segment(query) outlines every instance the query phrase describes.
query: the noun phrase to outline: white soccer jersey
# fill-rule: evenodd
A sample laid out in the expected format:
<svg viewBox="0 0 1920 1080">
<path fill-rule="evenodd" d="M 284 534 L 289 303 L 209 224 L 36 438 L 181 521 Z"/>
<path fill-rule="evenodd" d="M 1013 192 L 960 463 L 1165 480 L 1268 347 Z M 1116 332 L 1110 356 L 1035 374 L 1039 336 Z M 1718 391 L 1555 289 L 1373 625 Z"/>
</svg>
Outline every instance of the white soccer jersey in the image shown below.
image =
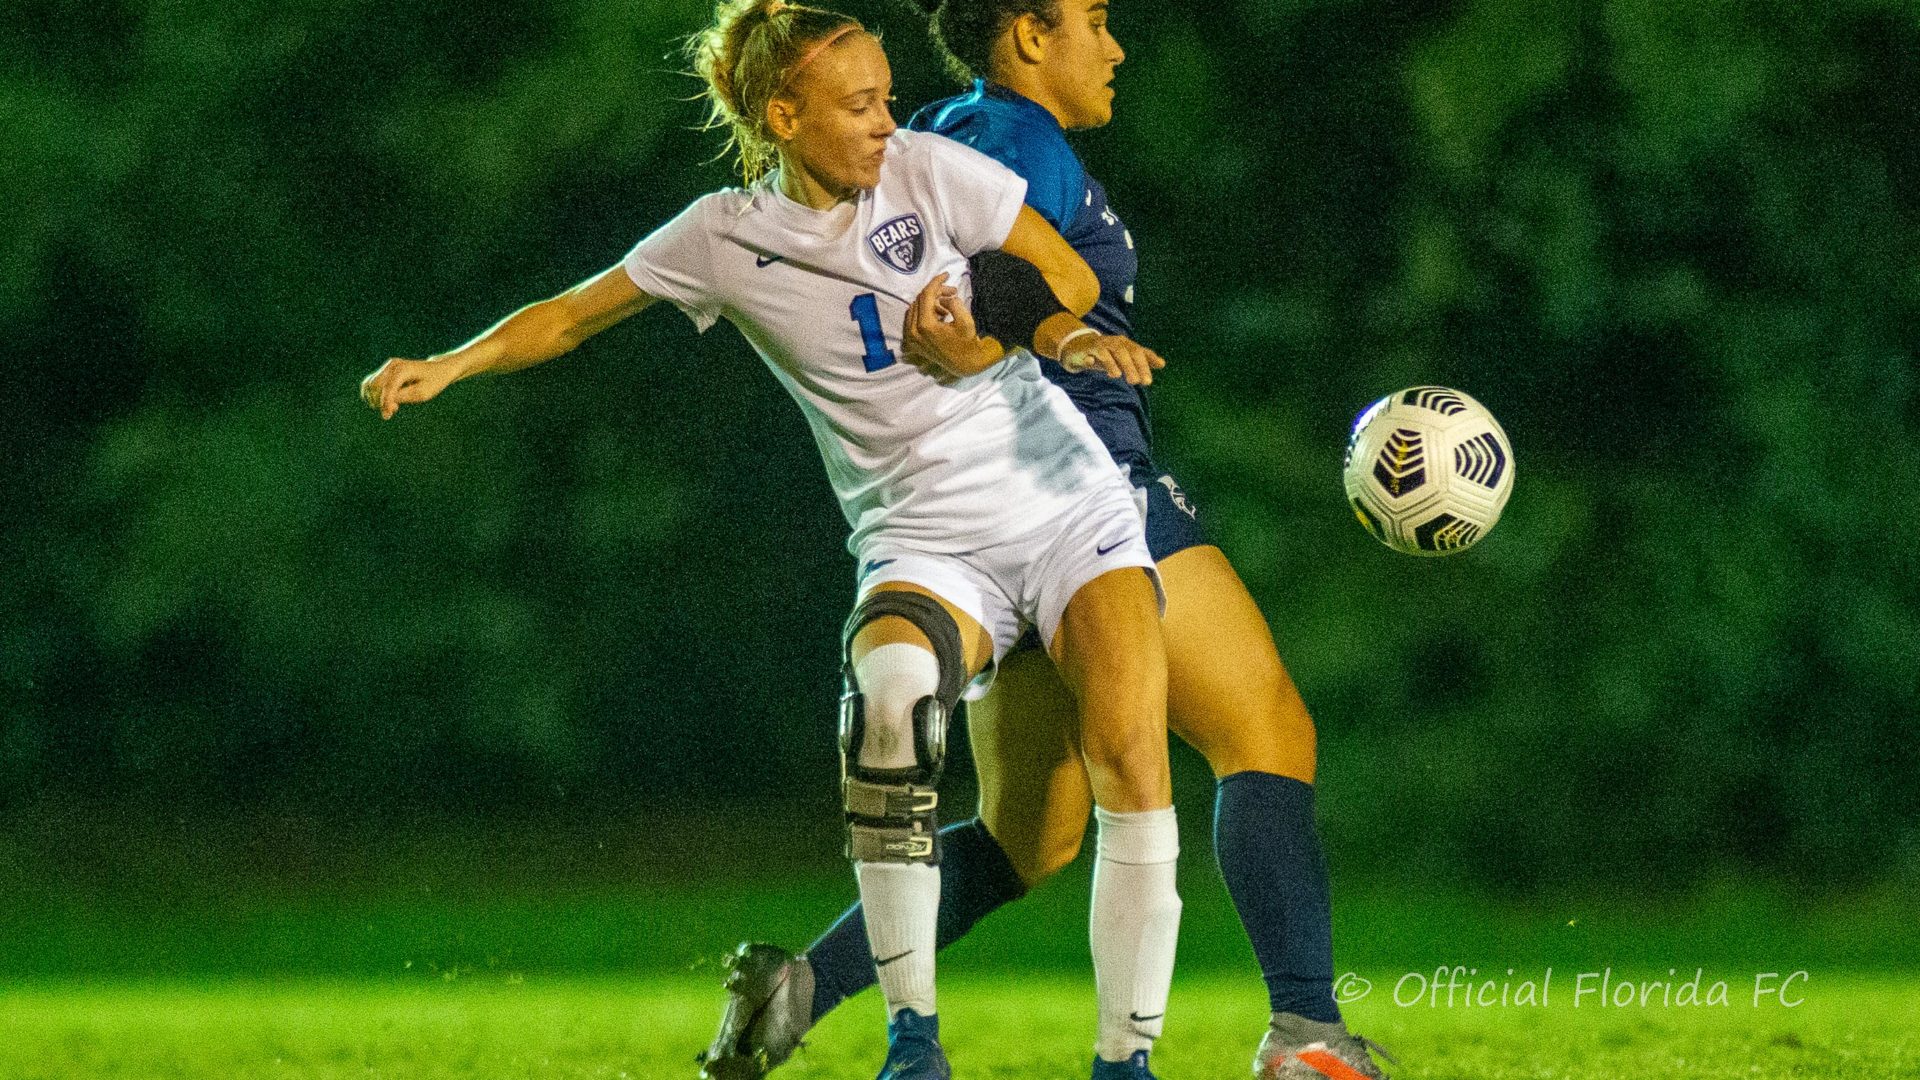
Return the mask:
<svg viewBox="0 0 1920 1080">
<path fill-rule="evenodd" d="M 932 552 L 961 552 L 1028 533 L 1055 519 L 1102 484 L 1126 485 L 1085 419 L 1024 349 L 979 375 L 946 386 L 898 359 L 906 309 L 928 282 L 941 272 L 966 293 L 968 257 L 1003 244 L 1024 202 L 1025 180 L 987 156 L 941 136 L 901 129 L 890 139 L 878 185 L 855 201 L 816 211 L 782 195 L 771 181 L 706 195 L 633 248 L 623 266 L 640 290 L 678 305 L 703 331 L 722 317 L 736 325 L 805 414 L 852 532 L 851 551 L 876 534 Z"/>
</svg>

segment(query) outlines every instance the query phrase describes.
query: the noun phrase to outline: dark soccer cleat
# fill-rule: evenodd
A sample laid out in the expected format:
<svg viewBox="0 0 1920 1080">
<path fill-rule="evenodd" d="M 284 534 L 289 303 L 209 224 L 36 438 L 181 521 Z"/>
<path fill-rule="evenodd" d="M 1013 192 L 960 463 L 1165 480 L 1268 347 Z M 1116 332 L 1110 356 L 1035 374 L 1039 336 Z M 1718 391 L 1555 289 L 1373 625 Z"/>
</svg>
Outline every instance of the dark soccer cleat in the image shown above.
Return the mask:
<svg viewBox="0 0 1920 1080">
<path fill-rule="evenodd" d="M 951 1080 L 951 1069 L 938 1040 L 938 1020 L 936 1016 L 923 1016 L 908 1009 L 900 1009 L 888 1026 L 889 1046 L 886 1061 L 876 1080 Z"/>
<path fill-rule="evenodd" d="M 1383 1047 L 1367 1038 L 1348 1032 L 1343 1022 L 1317 1022 L 1289 1013 L 1275 1014 L 1254 1060 L 1253 1069 L 1256 1080 L 1386 1080 L 1386 1076 L 1371 1058 L 1370 1051 L 1378 1052 L 1391 1063 L 1399 1064 Z"/>
<path fill-rule="evenodd" d="M 725 983 L 728 997 L 719 1030 L 711 1046 L 698 1057 L 701 1080 L 757 1080 L 790 1058 L 810 1026 L 814 979 L 806 958 L 769 944 L 743 943 L 724 961 L 729 973 Z"/>
<path fill-rule="evenodd" d="M 1092 1080 L 1157 1080 L 1148 1068 L 1148 1051 L 1140 1050 L 1135 1052 L 1124 1062 L 1112 1062 L 1096 1057 L 1092 1069 Z"/>
</svg>

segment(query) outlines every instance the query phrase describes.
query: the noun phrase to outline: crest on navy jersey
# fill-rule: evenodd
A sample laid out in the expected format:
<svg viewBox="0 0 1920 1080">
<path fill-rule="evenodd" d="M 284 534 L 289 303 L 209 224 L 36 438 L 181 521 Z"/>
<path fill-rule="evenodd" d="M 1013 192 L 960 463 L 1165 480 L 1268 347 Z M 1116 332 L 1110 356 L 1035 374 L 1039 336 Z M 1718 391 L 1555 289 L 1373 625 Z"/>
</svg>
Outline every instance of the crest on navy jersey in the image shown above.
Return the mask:
<svg viewBox="0 0 1920 1080">
<path fill-rule="evenodd" d="M 926 248 L 925 231 L 920 217 L 914 212 L 887 221 L 870 233 L 867 241 L 872 251 L 891 267 L 904 274 L 911 274 L 920 267 Z"/>
</svg>

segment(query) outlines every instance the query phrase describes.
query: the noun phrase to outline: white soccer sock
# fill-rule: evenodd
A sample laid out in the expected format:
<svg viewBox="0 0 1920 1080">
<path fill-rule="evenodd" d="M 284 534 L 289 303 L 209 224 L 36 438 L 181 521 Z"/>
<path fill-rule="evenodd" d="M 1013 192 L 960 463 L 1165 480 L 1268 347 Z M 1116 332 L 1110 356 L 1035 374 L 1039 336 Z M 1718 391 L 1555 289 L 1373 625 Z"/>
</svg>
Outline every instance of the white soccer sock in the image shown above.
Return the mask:
<svg viewBox="0 0 1920 1080">
<path fill-rule="evenodd" d="M 935 948 L 940 879 L 938 866 L 913 863 L 856 862 L 855 867 L 870 945 L 889 1020 L 902 1007 L 927 1016 L 935 1015 Z M 934 653 L 918 645 L 896 643 L 876 647 L 856 664 L 855 677 L 864 698 L 866 729 L 861 747 L 856 748 L 860 763 L 869 768 L 896 769 L 913 767 L 917 761 L 911 718 L 914 704 L 938 691 L 939 667 Z"/>
<path fill-rule="evenodd" d="M 936 923 L 940 889 L 939 867 L 925 864 L 859 862 L 855 868 L 869 941 L 889 1020 L 903 1007 L 925 1016 L 935 1015 L 935 961 Z"/>
<path fill-rule="evenodd" d="M 1117 814 L 1097 808 L 1097 853 L 1091 905 L 1090 939 L 1095 970 L 1099 1020 L 1095 1054 L 1108 1061 L 1124 1061 L 1137 1050 L 1147 1050 L 1161 1033 L 1170 988 L 1181 907 L 1174 880 L 1178 854 L 1178 835 L 1174 808 Z"/>
</svg>

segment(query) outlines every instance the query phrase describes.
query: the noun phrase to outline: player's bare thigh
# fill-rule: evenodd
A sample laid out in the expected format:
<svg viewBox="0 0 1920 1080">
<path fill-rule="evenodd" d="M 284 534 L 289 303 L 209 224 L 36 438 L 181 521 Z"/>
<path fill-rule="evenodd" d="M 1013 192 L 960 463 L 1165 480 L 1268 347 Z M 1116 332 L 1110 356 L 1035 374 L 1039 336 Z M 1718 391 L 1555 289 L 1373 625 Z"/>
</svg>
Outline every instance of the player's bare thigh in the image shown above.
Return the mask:
<svg viewBox="0 0 1920 1080">
<path fill-rule="evenodd" d="M 890 581 L 875 585 L 870 592 L 895 591 L 915 593 L 932 598 L 951 616 L 959 628 L 969 678 L 983 670 L 992 657 L 993 646 L 990 634 L 976 619 L 929 589 L 908 582 Z M 909 620 L 894 615 L 869 622 L 856 634 L 850 652 L 852 660 L 857 663 L 875 649 L 887 644 L 904 643 L 931 649 L 931 644 L 924 633 Z"/>
<path fill-rule="evenodd" d="M 1080 718 L 1080 745 L 1095 803 L 1109 811 L 1125 813 L 1171 806 L 1171 784 L 1166 744 L 1167 674 L 1158 597 L 1151 572 L 1134 565 L 1107 571 L 1079 586 L 1066 606 L 1049 649 L 1061 678 L 1075 697 Z"/>
<path fill-rule="evenodd" d="M 1217 546 L 1203 545 L 1178 551 L 1158 563 L 1168 603 L 1162 628 L 1168 657 L 1168 712 L 1170 728 L 1206 757 L 1216 777 L 1249 770 L 1287 776 L 1311 783 L 1315 775 L 1316 740 L 1314 727 L 1300 694 L 1283 665 L 1263 615 L 1229 561 Z"/>
<path fill-rule="evenodd" d="M 1217 547 L 1201 546 L 1179 551 L 1158 564 L 1169 601 L 1163 629 L 1168 651 L 1169 723 L 1176 733 L 1207 757 L 1216 776 L 1254 769 L 1310 782 L 1314 779 L 1315 731 L 1306 707 L 1279 657 L 1264 618 L 1224 554 Z M 1074 702 L 1050 659 L 1028 649 L 1003 660 L 993 691 L 969 707 L 970 737 L 980 784 L 982 818 L 1028 885 L 1037 884 L 1073 860 L 1083 841 L 1092 798 L 1075 740 L 1078 720 Z"/>
<path fill-rule="evenodd" d="M 1071 862 L 1080 850 L 1092 808 L 1092 792 L 1078 745 L 1078 707 L 1047 656 L 1038 649 L 1017 649 L 1002 660 L 991 692 L 968 706 L 968 728 L 980 789 L 980 816 L 1024 882 L 1034 886 Z"/>
<path fill-rule="evenodd" d="M 1280 660 L 1264 618 L 1223 553 L 1210 545 L 1180 550 L 1159 563 L 1169 603 L 1163 629 L 1168 649 L 1169 726 L 1207 758 L 1216 776 L 1254 769 L 1310 782 L 1314 779 L 1315 731 L 1303 701 Z M 1077 717 L 1073 700 L 1051 662 L 1028 650 L 1005 660 L 992 694 L 970 707 L 970 732 L 981 789 L 982 816 L 993 836 L 1006 848 L 1023 880 L 1033 885 L 1070 862 L 1080 849 L 1092 800 L 1074 741 Z"/>
</svg>

